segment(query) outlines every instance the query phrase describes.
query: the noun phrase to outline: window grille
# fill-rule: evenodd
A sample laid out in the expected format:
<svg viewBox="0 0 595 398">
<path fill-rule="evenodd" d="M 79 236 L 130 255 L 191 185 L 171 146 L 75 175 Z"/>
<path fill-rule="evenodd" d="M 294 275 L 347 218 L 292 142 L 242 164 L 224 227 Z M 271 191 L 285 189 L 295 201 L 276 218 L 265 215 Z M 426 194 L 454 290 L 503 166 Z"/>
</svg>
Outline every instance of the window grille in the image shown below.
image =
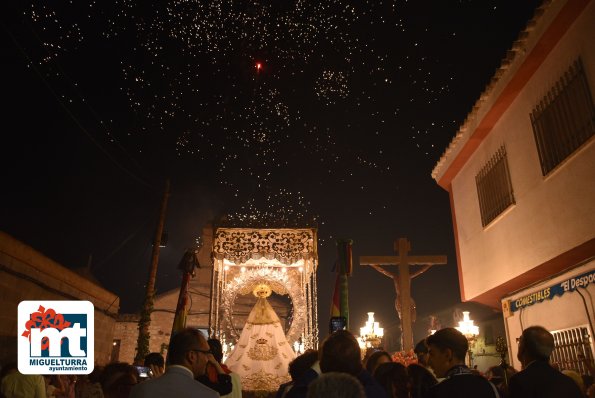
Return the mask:
<svg viewBox="0 0 595 398">
<path fill-rule="evenodd" d="M 557 365 L 560 370 L 567 369 L 575 370 L 580 374 L 590 374 L 582 359 L 579 358 L 580 355 L 584 356 L 589 363 L 593 363 L 593 354 L 588 326 L 579 327 L 561 330 L 552 332 L 555 344 L 555 348 L 551 356 L 551 363 Z"/>
<path fill-rule="evenodd" d="M 569 69 L 532 111 L 530 116 L 541 164 L 542 174 L 546 175 L 595 134 L 595 108 L 582 63 L 579 57 Z"/>
<path fill-rule="evenodd" d="M 506 150 L 503 145 L 480 171 L 476 176 L 476 183 L 478 194 L 482 223 L 484 227 L 511 205 L 515 203 L 508 165 Z"/>
</svg>

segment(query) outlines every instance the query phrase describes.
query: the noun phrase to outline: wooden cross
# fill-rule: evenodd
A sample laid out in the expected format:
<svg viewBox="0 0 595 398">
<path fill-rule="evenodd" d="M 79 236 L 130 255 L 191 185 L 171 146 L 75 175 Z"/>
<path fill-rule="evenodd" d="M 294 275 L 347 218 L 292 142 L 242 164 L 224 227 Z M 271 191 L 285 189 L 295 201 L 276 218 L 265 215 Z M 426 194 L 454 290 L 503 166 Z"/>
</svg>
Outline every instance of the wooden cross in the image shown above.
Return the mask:
<svg viewBox="0 0 595 398">
<path fill-rule="evenodd" d="M 446 264 L 447 260 L 446 256 L 408 256 L 408 253 L 411 249 L 411 244 L 407 238 L 401 238 L 394 243 L 394 248 L 397 256 L 360 256 L 360 265 L 364 266 L 368 265 L 384 275 L 393 279 L 396 295 L 395 306 L 398 316 L 400 311 L 401 329 L 402 333 L 401 338 L 401 346 L 402 350 L 407 352 L 413 348 L 412 318 L 411 279 L 423 273 L 433 265 L 442 264 Z M 390 272 L 383 268 L 386 265 L 398 265 L 398 271 L 397 273 Z M 424 265 L 421 269 L 413 273 L 410 273 L 409 265 Z"/>
</svg>

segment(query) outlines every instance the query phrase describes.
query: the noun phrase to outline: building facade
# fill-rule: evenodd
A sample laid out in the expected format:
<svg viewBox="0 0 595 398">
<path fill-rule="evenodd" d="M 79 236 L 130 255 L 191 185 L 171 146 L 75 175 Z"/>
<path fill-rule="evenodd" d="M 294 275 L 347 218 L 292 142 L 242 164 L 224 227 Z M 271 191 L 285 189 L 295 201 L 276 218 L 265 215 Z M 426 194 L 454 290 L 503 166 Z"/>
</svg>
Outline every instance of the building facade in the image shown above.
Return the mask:
<svg viewBox="0 0 595 398">
<path fill-rule="evenodd" d="M 593 98 L 595 88 L 595 5 L 593 1 L 577 0 L 553 0 L 544 2 L 514 45 L 431 174 L 439 185 L 449 192 L 455 239 L 462 301 L 473 301 L 503 309 L 510 357 L 515 368 L 521 368 L 516 356 L 516 338 L 526 326 L 538 324 L 557 332 L 576 329 L 584 333 L 572 342 L 567 339 L 558 343 L 568 345 L 568 356 L 560 366 L 578 369 L 578 353 L 593 357 L 592 341 L 594 312 L 592 296 L 595 286 L 590 276 L 595 267 L 595 114 Z M 565 282 L 576 284 L 576 280 L 582 281 L 579 287 L 545 297 L 544 291 Z"/>
<path fill-rule="evenodd" d="M 93 303 L 95 310 L 94 316 L 95 322 L 95 343 L 94 347 L 95 361 L 98 365 L 105 365 L 110 361 L 112 349 L 114 329 L 119 308 L 119 297 L 103 288 L 97 283 L 59 264 L 30 247 L 7 234 L 0 231 L 0 306 L 4 309 L 0 314 L 0 365 L 17 359 L 17 339 L 23 331 L 19 329 L 17 314 L 17 309 L 20 302 L 24 300 L 87 300 Z"/>
</svg>

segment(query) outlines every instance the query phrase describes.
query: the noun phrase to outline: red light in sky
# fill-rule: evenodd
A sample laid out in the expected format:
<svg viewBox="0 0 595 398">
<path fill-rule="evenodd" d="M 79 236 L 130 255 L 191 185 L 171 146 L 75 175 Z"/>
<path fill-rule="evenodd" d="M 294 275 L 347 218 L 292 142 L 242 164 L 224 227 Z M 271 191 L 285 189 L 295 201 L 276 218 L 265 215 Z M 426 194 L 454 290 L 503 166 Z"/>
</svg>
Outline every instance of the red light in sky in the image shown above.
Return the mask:
<svg viewBox="0 0 595 398">
<path fill-rule="evenodd" d="M 255 66 L 258 73 L 259 71 L 260 73 L 260 71 L 262 68 L 262 64 L 259 62 L 257 62 Z"/>
</svg>

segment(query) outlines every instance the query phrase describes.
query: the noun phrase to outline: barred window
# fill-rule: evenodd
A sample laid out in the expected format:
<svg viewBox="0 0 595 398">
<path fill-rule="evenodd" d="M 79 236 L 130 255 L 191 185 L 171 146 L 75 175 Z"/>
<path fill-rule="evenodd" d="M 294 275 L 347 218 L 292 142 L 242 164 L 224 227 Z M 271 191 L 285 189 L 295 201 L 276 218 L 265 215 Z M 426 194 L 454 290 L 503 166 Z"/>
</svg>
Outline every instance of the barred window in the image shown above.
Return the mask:
<svg viewBox="0 0 595 398">
<path fill-rule="evenodd" d="M 533 110 L 530 115 L 534 134 L 541 163 L 542 173 L 545 176 L 595 134 L 595 109 L 592 97 L 580 57 L 569 69 Z"/>
<path fill-rule="evenodd" d="M 587 325 L 579 327 L 556 331 L 552 331 L 552 335 L 554 336 L 555 348 L 551 356 L 552 363 L 557 364 L 560 369 L 569 369 L 574 370 L 582 374 L 588 374 L 588 371 L 582 358 L 586 358 L 586 363 L 593 363 L 593 358 L 591 340 Z"/>
<path fill-rule="evenodd" d="M 480 171 L 476 176 L 476 182 L 480 208 L 482 224 L 485 227 L 508 207 L 515 203 L 508 165 L 506 150 L 503 145 Z"/>
</svg>

